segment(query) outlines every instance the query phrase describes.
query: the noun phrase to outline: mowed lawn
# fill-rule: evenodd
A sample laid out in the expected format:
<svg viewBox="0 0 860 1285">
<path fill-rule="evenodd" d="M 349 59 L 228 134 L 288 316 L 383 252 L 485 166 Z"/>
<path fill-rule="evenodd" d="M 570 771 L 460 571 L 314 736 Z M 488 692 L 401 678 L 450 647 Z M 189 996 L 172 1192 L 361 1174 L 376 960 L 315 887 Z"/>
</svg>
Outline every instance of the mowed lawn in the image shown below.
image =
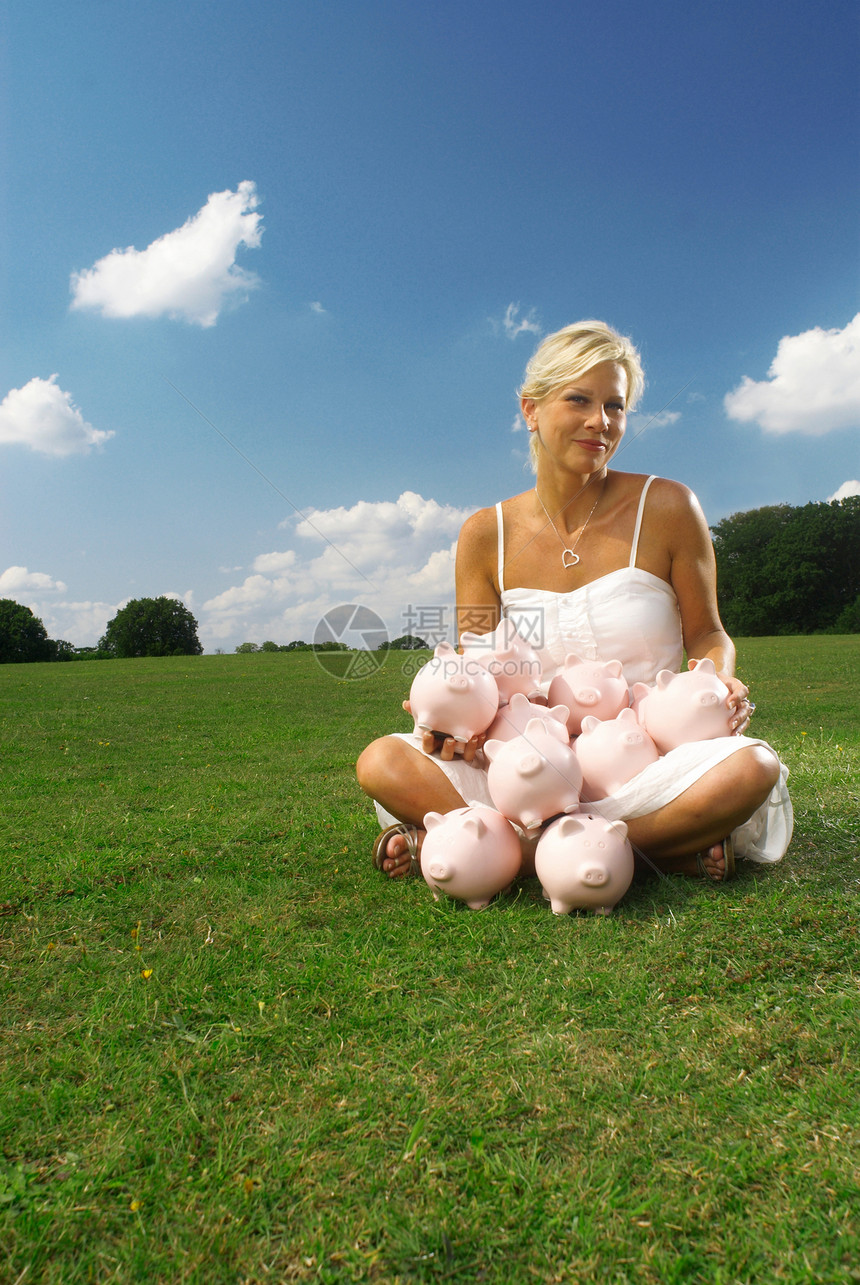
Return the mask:
<svg viewBox="0 0 860 1285">
<path fill-rule="evenodd" d="M 553 917 L 532 881 L 478 913 L 433 897 L 419 880 L 392 884 L 370 868 L 375 817 L 353 781 L 354 757 L 373 735 L 408 725 L 399 705 L 410 684 L 400 653 L 363 681 L 336 681 L 307 653 L 0 667 L 0 945 L 2 1105 L 0 1109 L 0 1278 L 4 1283 L 357 1281 L 825 1283 L 860 1281 L 860 1015 L 857 895 L 860 878 L 858 636 L 742 640 L 739 665 L 757 703 L 754 732 L 771 741 L 790 768 L 797 831 L 781 866 L 745 866 L 724 890 L 680 878 L 638 882 L 610 917 Z"/>
</svg>

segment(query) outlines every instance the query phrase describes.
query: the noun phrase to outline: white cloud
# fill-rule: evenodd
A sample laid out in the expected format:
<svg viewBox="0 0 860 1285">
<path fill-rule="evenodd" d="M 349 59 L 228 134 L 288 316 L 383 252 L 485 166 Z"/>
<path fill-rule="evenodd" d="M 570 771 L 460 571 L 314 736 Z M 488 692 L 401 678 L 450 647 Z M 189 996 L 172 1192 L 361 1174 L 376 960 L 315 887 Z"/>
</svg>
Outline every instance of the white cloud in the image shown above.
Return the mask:
<svg viewBox="0 0 860 1285">
<path fill-rule="evenodd" d="M 10 566 L 0 576 L 0 597 L 10 597 L 17 600 L 20 595 L 53 592 L 64 593 L 67 587 L 63 582 L 55 580 L 48 574 L 39 572 L 31 572 L 24 566 Z"/>
<path fill-rule="evenodd" d="M 627 420 L 628 428 L 640 431 L 650 427 L 664 427 L 674 425 L 681 417 L 681 412 L 665 410 L 652 415 L 644 412 L 637 412 L 629 415 Z"/>
<path fill-rule="evenodd" d="M 63 456 L 88 453 L 94 446 L 99 447 L 115 434 L 111 431 L 100 431 L 84 420 L 80 410 L 73 404 L 71 394 L 60 389 L 56 383 L 58 377 L 55 373 L 47 380 L 35 377 L 21 388 L 11 390 L 0 404 L 0 444 L 22 445 L 46 455 Z"/>
<path fill-rule="evenodd" d="M 328 312 L 319 301 L 310 302 L 310 308 L 315 314 L 324 315 Z"/>
<path fill-rule="evenodd" d="M 258 555 L 255 559 L 253 565 L 255 571 L 265 575 L 271 575 L 275 576 L 285 571 L 296 562 L 296 554 L 292 549 L 282 552 L 275 552 Z"/>
<path fill-rule="evenodd" d="M 496 332 L 502 331 L 509 339 L 514 340 L 521 334 L 526 333 L 541 334 L 542 330 L 534 308 L 530 309 L 524 317 L 519 318 L 520 303 L 510 303 L 507 307 L 501 322 L 490 317 L 490 322 Z"/>
<path fill-rule="evenodd" d="M 520 413 L 517 413 L 514 418 L 511 425 L 511 432 L 514 433 L 527 431 L 527 426 L 523 417 Z"/>
<path fill-rule="evenodd" d="M 44 601 L 31 599 L 27 604 L 42 621 L 49 636 L 54 639 L 63 639 L 75 646 L 95 646 L 104 633 L 109 619 L 113 617 L 123 604 L 113 604 L 90 601 Z M 65 585 L 60 588 L 65 591 Z"/>
<path fill-rule="evenodd" d="M 94 308 L 113 318 L 170 316 L 206 327 L 213 326 L 226 302 L 241 298 L 259 283 L 257 277 L 234 264 L 239 247 L 258 248 L 262 234 L 261 215 L 254 213 L 259 200 L 253 181 L 239 183 L 237 190 L 211 194 L 203 208 L 179 228 L 164 234 L 140 252 L 133 247 L 113 250 L 91 268 L 71 275 L 72 309 Z"/>
<path fill-rule="evenodd" d="M 252 575 L 204 603 L 198 615 L 201 639 L 208 648 L 224 642 L 312 639 L 318 621 L 334 606 L 354 601 L 376 610 L 386 623 L 391 637 L 407 632 L 418 632 L 423 618 L 426 632 L 434 621 L 453 640 L 454 560 L 458 530 L 472 509 L 457 509 L 406 491 L 395 501 L 360 501 L 350 507 L 310 511 L 303 520 L 290 519 L 281 525 L 291 527 L 298 547 L 258 555 L 252 565 Z"/>
<path fill-rule="evenodd" d="M 843 330 L 817 328 L 795 335 L 784 336 L 780 341 L 766 381 L 755 381 L 745 375 L 740 385 L 725 396 L 724 405 L 730 418 L 744 422 L 756 422 L 767 432 L 778 434 L 797 432 L 820 436 L 835 430 L 860 426 L 860 317 L 859 313 Z"/>
<path fill-rule="evenodd" d="M 839 501 L 852 496 L 856 496 L 860 495 L 860 480 L 847 480 L 828 498 L 828 502 Z"/>
</svg>

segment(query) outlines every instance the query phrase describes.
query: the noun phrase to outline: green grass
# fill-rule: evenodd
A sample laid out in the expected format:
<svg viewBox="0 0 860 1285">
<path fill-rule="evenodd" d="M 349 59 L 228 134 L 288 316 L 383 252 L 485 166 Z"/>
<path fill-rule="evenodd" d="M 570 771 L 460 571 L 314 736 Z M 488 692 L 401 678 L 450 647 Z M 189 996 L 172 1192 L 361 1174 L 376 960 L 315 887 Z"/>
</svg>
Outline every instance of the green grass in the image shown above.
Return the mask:
<svg viewBox="0 0 860 1285">
<path fill-rule="evenodd" d="M 401 657 L 364 682 L 335 682 L 308 654 L 0 667 L 0 982 L 2 993 L 0 1140 L 0 1279 L 4 1282 L 495 1282 L 857 1282 L 860 1086 L 858 1020 L 858 637 L 743 640 L 740 667 L 758 705 L 754 726 L 788 762 L 798 827 L 780 867 L 746 867 L 724 891 L 679 878 L 637 883 L 610 919 L 552 916 L 531 882 L 479 914 L 433 898 L 419 881 L 393 886 L 370 868 L 374 818 L 353 780 L 354 756 L 375 733 L 403 725 Z"/>
</svg>

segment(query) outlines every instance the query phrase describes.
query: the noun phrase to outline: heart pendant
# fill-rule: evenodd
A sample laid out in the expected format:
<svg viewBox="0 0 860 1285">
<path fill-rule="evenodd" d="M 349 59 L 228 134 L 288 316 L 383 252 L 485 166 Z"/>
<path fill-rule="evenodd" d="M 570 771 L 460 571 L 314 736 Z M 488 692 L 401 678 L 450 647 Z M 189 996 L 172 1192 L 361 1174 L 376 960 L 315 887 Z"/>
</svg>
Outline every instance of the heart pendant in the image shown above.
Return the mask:
<svg viewBox="0 0 860 1285">
<path fill-rule="evenodd" d="M 573 567 L 579 563 L 580 557 L 570 549 L 564 548 L 562 558 L 564 568 L 568 568 Z"/>
</svg>

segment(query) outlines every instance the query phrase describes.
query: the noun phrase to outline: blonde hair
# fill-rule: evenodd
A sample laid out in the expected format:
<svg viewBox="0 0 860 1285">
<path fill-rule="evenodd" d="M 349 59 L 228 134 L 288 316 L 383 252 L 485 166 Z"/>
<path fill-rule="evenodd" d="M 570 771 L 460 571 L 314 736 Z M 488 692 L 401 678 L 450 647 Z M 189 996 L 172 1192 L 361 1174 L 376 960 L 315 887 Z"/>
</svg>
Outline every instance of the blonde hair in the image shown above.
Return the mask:
<svg viewBox="0 0 860 1285">
<path fill-rule="evenodd" d="M 519 396 L 541 401 L 566 385 L 579 379 L 589 370 L 602 362 L 611 361 L 620 364 L 627 374 L 626 410 L 634 409 L 644 389 L 645 378 L 639 354 L 632 341 L 601 321 L 587 320 L 571 324 L 544 338 L 527 365 L 523 383 L 518 392 Z M 532 467 L 536 470 L 538 444 L 533 433 L 529 442 Z"/>
</svg>

